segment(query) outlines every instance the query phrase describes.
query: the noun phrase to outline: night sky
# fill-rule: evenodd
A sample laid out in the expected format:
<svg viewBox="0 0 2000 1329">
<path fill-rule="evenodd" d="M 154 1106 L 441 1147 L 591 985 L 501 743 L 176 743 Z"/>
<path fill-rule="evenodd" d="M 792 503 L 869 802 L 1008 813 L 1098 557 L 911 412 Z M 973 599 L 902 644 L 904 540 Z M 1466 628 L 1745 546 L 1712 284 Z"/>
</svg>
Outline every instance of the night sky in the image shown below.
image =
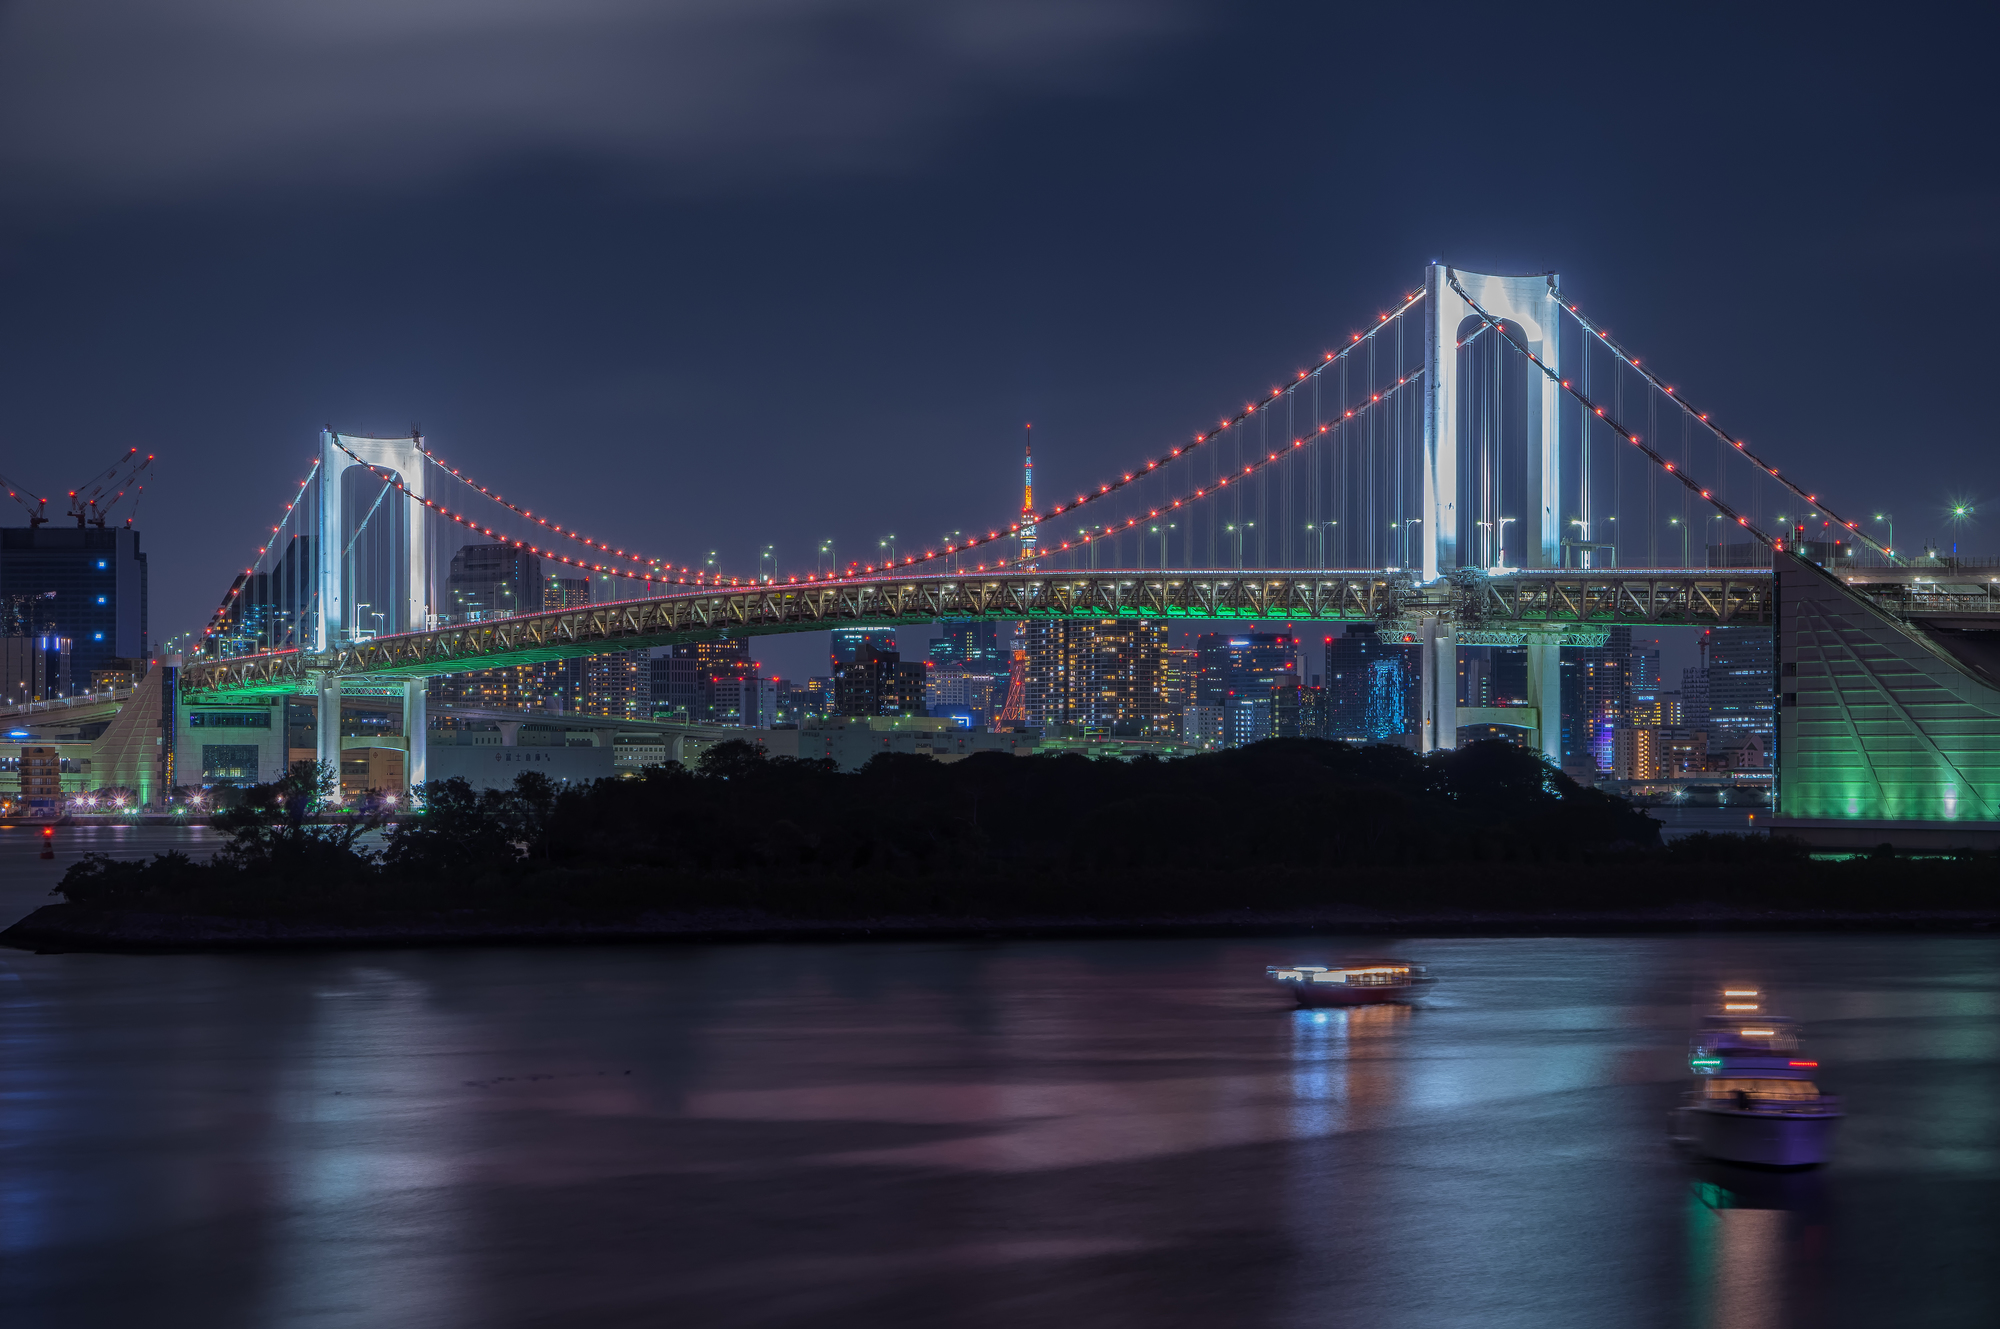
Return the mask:
<svg viewBox="0 0 2000 1329">
<path fill-rule="evenodd" d="M 0 472 L 60 493 L 132 444 L 161 455 L 139 522 L 152 557 L 153 639 L 201 624 L 307 468 L 322 423 L 353 433 L 422 432 L 451 463 L 569 523 L 666 557 L 752 570 L 765 543 L 787 570 L 808 570 L 821 540 L 858 559 L 891 531 L 911 542 L 1002 520 L 1015 508 L 1023 421 L 1052 491 L 1091 485 L 1306 365 L 1410 290 L 1434 256 L 1480 271 L 1560 271 L 1568 292 L 1729 426 L 1847 509 L 1894 512 L 1899 546 L 1944 537 L 1950 500 L 1996 500 L 1990 396 L 1996 265 L 1993 87 L 1985 10 L 1141 3 L 1136 0 L 349 0 L 11 0 L 0 17 Z"/>
</svg>

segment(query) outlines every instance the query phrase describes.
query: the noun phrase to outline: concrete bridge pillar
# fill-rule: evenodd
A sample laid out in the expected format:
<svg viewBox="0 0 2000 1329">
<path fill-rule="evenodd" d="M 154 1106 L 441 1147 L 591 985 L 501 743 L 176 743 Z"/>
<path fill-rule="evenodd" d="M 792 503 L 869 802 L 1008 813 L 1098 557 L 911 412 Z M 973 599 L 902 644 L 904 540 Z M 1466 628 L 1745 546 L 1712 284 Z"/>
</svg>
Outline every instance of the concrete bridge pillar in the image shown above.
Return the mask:
<svg viewBox="0 0 2000 1329">
<path fill-rule="evenodd" d="M 338 785 L 341 757 L 341 678 L 330 670 L 317 675 L 316 758 L 329 766 Z"/>
<path fill-rule="evenodd" d="M 1545 758 L 1559 768 L 1562 764 L 1560 635 L 1532 633 L 1526 640 L 1527 705 L 1538 709 L 1537 724 L 1538 749 Z"/>
<path fill-rule="evenodd" d="M 1423 649 L 1421 655 L 1420 703 L 1422 714 L 1420 751 L 1426 752 L 1456 747 L 1457 734 L 1458 647 L 1456 623 L 1449 619 L 1434 617 L 1423 619 Z"/>
<path fill-rule="evenodd" d="M 404 766 L 406 792 L 416 790 L 427 781 L 427 692 L 426 679 L 412 678 L 404 681 L 403 712 L 402 721 L 406 752 Z"/>
</svg>

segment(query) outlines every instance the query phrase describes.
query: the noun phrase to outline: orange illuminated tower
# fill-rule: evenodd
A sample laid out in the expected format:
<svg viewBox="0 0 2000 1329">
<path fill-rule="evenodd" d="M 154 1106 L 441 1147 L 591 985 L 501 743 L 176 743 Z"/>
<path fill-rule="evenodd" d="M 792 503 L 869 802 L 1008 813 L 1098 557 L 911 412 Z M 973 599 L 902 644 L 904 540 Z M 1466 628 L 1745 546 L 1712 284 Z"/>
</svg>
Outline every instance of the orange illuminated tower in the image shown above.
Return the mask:
<svg viewBox="0 0 2000 1329">
<path fill-rule="evenodd" d="M 1020 548 L 1019 561 L 1024 567 L 1034 562 L 1037 551 L 1037 536 L 1033 498 L 1032 423 L 1027 425 L 1028 437 L 1024 462 L 1024 494 L 1019 535 Z"/>
</svg>

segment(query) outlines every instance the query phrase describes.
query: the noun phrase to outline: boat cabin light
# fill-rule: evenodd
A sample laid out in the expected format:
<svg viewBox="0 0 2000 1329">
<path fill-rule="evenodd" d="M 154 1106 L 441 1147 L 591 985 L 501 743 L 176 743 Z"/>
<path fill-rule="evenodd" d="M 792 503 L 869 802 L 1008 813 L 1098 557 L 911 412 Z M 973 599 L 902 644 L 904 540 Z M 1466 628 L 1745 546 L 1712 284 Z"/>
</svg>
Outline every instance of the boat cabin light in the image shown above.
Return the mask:
<svg viewBox="0 0 2000 1329">
<path fill-rule="evenodd" d="M 1764 1038 L 1775 1037 L 1777 1032 L 1775 1029 L 1749 1029 L 1745 1028 L 1738 1031 L 1742 1037 L 1760 1037 Z"/>
<path fill-rule="evenodd" d="M 1756 1012 L 1759 1008 L 1758 1003 L 1725 1003 L 1724 1010 L 1738 1012 Z"/>
<path fill-rule="evenodd" d="M 1722 994 L 1726 997 L 1757 997 L 1761 995 L 1757 989 L 1725 989 Z"/>
</svg>

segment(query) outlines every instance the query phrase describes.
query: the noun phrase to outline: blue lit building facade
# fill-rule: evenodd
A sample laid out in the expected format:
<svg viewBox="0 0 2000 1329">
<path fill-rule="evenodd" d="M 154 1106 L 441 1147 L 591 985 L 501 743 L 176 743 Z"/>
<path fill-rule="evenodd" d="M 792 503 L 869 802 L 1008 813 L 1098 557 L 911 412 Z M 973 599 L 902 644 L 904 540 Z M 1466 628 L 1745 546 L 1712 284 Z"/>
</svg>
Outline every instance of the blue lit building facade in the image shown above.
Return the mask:
<svg viewBox="0 0 2000 1329">
<path fill-rule="evenodd" d="M 145 660 L 150 654 L 147 608 L 147 563 L 138 532 L 129 528 L 61 528 L 45 526 L 0 530 L 0 606 L 29 605 L 40 620 L 36 632 L 68 639 L 71 689 L 88 690 L 94 671 L 114 669 L 119 661 Z"/>
</svg>

